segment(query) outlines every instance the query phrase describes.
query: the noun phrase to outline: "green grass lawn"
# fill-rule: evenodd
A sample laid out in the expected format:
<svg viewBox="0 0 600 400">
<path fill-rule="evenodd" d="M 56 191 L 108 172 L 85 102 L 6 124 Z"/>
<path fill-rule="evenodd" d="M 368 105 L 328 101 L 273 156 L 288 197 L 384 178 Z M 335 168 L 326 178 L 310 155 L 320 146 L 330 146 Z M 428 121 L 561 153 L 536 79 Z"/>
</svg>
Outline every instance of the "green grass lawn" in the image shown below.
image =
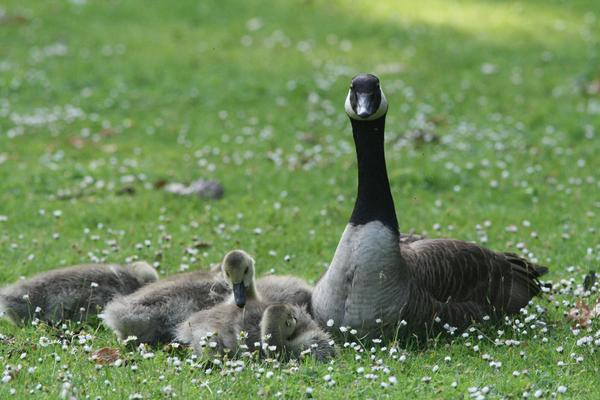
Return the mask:
<svg viewBox="0 0 600 400">
<path fill-rule="evenodd" d="M 441 340 L 422 350 L 368 345 L 342 348 L 340 357 L 326 365 L 307 360 L 297 364 L 222 364 L 207 370 L 184 349 L 127 349 L 102 325 L 70 326 L 67 330 L 36 326 L 20 329 L 0 321 L 0 364 L 4 370 L 0 398 L 14 397 L 127 399 L 168 397 L 189 398 L 311 397 L 320 398 L 512 398 L 529 397 L 599 398 L 598 321 L 587 330 L 572 330 L 563 315 L 579 297 L 576 287 L 590 268 L 600 268 L 600 3 L 593 1 L 522 1 L 476 0 L 379 1 L 305 0 L 273 1 L 5 0 L 0 11 L 0 285 L 58 266 L 94 261 L 119 262 L 141 258 L 155 263 L 164 275 L 217 263 L 228 249 L 243 248 L 256 256 L 258 273 L 291 273 L 315 281 L 329 262 L 352 209 L 356 182 L 356 166 L 350 126 L 342 107 L 350 78 L 358 72 L 377 72 L 390 104 L 387 127 L 387 162 L 401 230 L 476 241 L 497 250 L 516 251 L 550 267 L 549 277 L 561 290 L 537 300 L 526 315 L 498 329 L 482 327 L 452 341 Z M 199 177 L 221 181 L 226 193 L 220 202 L 177 196 L 153 188 L 158 180 L 188 182 Z M 121 366 L 95 365 L 90 353 L 102 347 L 119 348 L 125 361 Z M 211 244 L 195 253 L 187 250 L 200 240 Z M 434 138 L 430 143 L 417 139 L 426 133 Z"/>
</svg>

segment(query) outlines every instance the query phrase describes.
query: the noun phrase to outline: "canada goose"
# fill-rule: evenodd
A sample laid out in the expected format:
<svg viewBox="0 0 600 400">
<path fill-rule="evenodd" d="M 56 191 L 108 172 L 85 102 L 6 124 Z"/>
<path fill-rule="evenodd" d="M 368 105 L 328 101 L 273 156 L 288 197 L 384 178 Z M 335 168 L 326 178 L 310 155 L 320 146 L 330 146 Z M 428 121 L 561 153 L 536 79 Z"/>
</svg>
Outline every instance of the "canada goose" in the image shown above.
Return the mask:
<svg viewBox="0 0 600 400">
<path fill-rule="evenodd" d="M 399 240 L 399 229 L 387 174 L 384 152 L 384 129 L 388 104 L 377 77 L 365 74 L 353 78 L 344 106 L 351 122 L 358 163 L 358 191 L 354 208 L 329 267 L 315 287 L 312 299 L 313 315 L 319 324 L 332 330 L 342 326 L 354 327 L 361 336 L 390 336 L 403 333 L 423 336 L 445 329 L 463 328 L 488 316 L 492 319 L 519 312 L 542 289 L 538 277 L 547 272 L 547 268 L 536 265 L 514 254 L 493 251 L 468 242 L 448 239 L 415 240 L 404 243 Z"/>
<path fill-rule="evenodd" d="M 308 284 L 299 278 L 270 276 L 254 281 L 255 270 L 254 261 L 247 253 L 241 250 L 235 250 L 226 254 L 221 264 L 220 271 L 197 271 L 176 275 L 147 286 L 132 294 L 118 297 L 111 301 L 100 316 L 108 327 L 114 331 L 121 340 L 134 335 L 139 342 L 154 344 L 173 340 L 175 327 L 197 311 L 212 307 L 217 304 L 226 301 L 241 307 L 249 301 L 260 300 L 263 296 L 266 301 L 273 302 L 285 301 L 295 304 L 306 306 L 310 305 L 312 289 Z"/>
<path fill-rule="evenodd" d="M 222 303 L 210 309 L 204 310 L 196 313 L 178 327 L 177 340 L 183 343 L 191 344 L 196 354 L 200 354 L 206 350 L 213 351 L 221 354 L 229 353 L 235 356 L 242 351 L 262 351 L 265 355 L 276 351 L 279 355 L 291 358 L 298 358 L 304 354 L 311 354 L 319 360 L 323 361 L 335 355 L 335 349 L 328 334 L 321 330 L 317 324 L 312 319 L 304 307 L 280 303 L 270 304 L 260 301 L 249 302 L 242 310 L 230 303 Z"/>
<path fill-rule="evenodd" d="M 148 264 L 144 262 L 137 262 L 127 266 L 111 264 L 93 264 L 73 266 L 47 271 L 0 289 L 0 315 L 5 315 L 15 324 L 20 325 L 37 318 L 45 322 L 55 323 L 65 320 L 74 320 L 81 321 L 97 314 L 98 310 L 111 300 L 115 295 L 128 294 L 149 283 L 157 280 L 158 276 L 155 270 Z"/>
<path fill-rule="evenodd" d="M 298 358 L 305 352 L 312 354 L 318 361 L 324 361 L 335 356 L 336 352 L 332 344 L 331 338 L 327 333 L 320 329 L 318 325 L 303 308 L 287 304 L 279 303 L 267 307 L 263 314 L 260 324 L 262 341 L 267 344 L 266 348 L 262 350 L 270 351 L 270 346 L 275 346 L 275 351 L 282 351 L 291 358 Z"/>
</svg>

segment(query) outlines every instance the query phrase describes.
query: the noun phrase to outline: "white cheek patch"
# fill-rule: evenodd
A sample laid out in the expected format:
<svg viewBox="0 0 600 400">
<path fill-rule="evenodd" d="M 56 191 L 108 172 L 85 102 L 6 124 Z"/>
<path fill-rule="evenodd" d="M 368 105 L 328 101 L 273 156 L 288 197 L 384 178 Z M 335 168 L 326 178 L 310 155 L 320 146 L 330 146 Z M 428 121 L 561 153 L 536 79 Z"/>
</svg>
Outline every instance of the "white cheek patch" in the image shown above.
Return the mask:
<svg viewBox="0 0 600 400">
<path fill-rule="evenodd" d="M 388 106 L 387 100 L 384 94 L 383 90 L 381 90 L 381 101 L 378 110 L 373 114 L 366 118 L 360 118 L 357 114 L 353 109 L 350 102 L 350 95 L 351 91 L 349 90 L 345 103 L 345 110 L 348 116 L 353 119 L 358 120 L 374 120 L 379 118 L 383 116 L 387 112 Z M 359 111 L 365 105 L 358 104 Z"/>
<path fill-rule="evenodd" d="M 346 98 L 345 105 L 345 110 L 348 116 L 349 115 L 351 118 L 356 119 L 360 119 L 357 114 L 356 114 L 352 108 L 351 104 L 350 99 L 351 90 L 350 89 Z"/>
</svg>

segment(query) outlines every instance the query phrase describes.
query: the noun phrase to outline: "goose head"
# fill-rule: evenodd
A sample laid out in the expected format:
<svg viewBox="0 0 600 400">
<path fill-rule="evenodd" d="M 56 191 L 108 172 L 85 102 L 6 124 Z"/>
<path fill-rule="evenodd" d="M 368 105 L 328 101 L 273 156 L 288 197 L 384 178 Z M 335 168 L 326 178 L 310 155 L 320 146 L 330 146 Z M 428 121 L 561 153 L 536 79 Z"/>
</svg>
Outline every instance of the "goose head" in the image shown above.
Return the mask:
<svg viewBox="0 0 600 400">
<path fill-rule="evenodd" d="M 380 81 L 375 75 L 369 74 L 359 74 L 353 78 L 349 90 L 345 103 L 345 111 L 351 119 L 364 121 L 365 120 L 375 120 L 385 115 L 387 111 L 388 105 L 386 98 L 381 88 Z"/>
<path fill-rule="evenodd" d="M 260 323 L 261 331 L 261 337 L 265 340 L 270 341 L 274 344 L 278 345 L 282 345 L 282 342 L 286 340 L 292 336 L 296 328 L 297 321 L 294 313 L 294 309 L 287 304 L 275 304 L 269 306 L 264 312 Z"/>
<path fill-rule="evenodd" d="M 248 292 L 254 296 L 254 274 L 255 276 L 254 260 L 249 254 L 242 250 L 233 250 L 225 255 L 222 264 L 222 272 L 226 279 L 232 285 L 234 300 L 236 305 L 241 308 L 245 306 Z"/>
</svg>

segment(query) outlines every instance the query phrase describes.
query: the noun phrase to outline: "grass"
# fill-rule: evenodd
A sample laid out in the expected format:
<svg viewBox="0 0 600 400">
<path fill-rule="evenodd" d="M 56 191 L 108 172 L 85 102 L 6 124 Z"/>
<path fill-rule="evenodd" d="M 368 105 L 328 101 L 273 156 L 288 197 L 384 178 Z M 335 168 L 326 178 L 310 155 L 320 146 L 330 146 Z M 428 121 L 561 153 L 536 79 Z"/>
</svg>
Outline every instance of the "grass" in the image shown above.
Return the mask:
<svg viewBox="0 0 600 400">
<path fill-rule="evenodd" d="M 579 341 L 599 330 L 598 322 L 587 330 L 572 330 L 563 315 L 579 297 L 575 286 L 600 260 L 598 235 L 600 150 L 599 39 L 600 5 L 593 1 L 377 1 L 177 1 L 4 1 L 0 26 L 0 283 L 59 266 L 92 261 L 123 262 L 136 258 L 158 262 L 160 273 L 172 274 L 183 268 L 204 268 L 238 246 L 256 255 L 258 272 L 292 273 L 315 281 L 327 266 L 353 206 L 356 178 L 352 139 L 342 104 L 350 77 L 361 71 L 378 72 L 389 101 L 386 157 L 401 230 L 476 241 L 498 250 L 518 251 L 552 268 L 548 280 L 564 282 L 560 291 L 535 301 L 530 311 L 547 323 L 547 329 L 505 326 L 502 339 L 518 340 L 518 344 L 496 346 L 497 331 L 487 326 L 451 342 L 441 340 L 424 349 L 398 349 L 397 354 L 366 344 L 363 352 L 346 348 L 332 364 L 262 365 L 247 363 L 240 373 L 230 364 L 208 372 L 192 364 L 188 350 L 145 349 L 153 358 L 117 343 L 111 332 L 98 325 L 70 326 L 67 332 L 42 326 L 19 329 L 0 321 L 0 359 L 5 371 L 0 397 L 83 398 L 156 398 L 161 396 L 246 398 L 259 394 L 288 398 L 304 397 L 310 387 L 315 398 L 517 398 L 523 395 L 582 399 L 599 397 L 597 346 Z M 220 202 L 179 197 L 152 188 L 158 179 L 186 182 L 200 177 L 219 180 L 226 190 Z M 95 365 L 88 352 L 104 347 L 120 348 L 126 362 L 120 367 Z M 410 139 L 413 132 L 428 132 L 438 139 L 428 144 Z M 194 256 L 186 251 L 197 239 L 212 243 Z"/>
</svg>

